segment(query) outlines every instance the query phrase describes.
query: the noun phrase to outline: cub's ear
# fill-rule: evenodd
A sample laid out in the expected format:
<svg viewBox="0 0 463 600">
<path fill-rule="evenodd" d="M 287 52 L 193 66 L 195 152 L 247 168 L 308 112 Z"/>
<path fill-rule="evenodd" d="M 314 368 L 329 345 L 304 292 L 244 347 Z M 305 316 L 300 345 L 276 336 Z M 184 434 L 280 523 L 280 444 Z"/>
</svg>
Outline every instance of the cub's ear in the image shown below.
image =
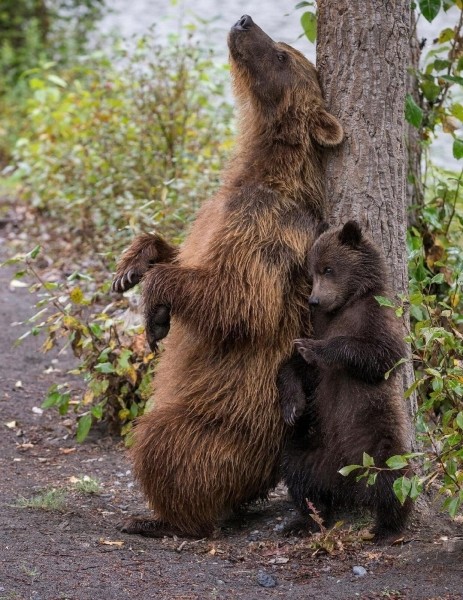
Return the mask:
<svg viewBox="0 0 463 600">
<path fill-rule="evenodd" d="M 325 232 L 329 229 L 329 224 L 325 221 L 321 221 L 317 226 L 316 230 L 315 231 L 315 239 L 316 239 Z"/>
<path fill-rule="evenodd" d="M 355 221 L 351 220 L 351 221 L 346 222 L 339 234 L 339 239 L 342 244 L 350 246 L 354 248 L 360 244 L 362 237 L 362 233 L 360 225 Z"/>
<path fill-rule="evenodd" d="M 344 134 L 343 129 L 339 121 L 332 115 L 323 109 L 320 109 L 314 116 L 313 118 L 311 134 L 314 140 L 319 144 L 323 146 L 330 147 L 337 146 L 342 142 Z"/>
</svg>

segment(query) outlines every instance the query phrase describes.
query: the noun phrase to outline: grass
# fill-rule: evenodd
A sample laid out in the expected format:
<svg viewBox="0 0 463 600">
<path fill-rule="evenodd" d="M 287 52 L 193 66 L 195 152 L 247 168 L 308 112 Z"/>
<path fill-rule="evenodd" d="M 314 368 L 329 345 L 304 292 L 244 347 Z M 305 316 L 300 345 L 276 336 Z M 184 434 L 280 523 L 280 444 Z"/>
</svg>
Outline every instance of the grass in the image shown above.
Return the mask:
<svg viewBox="0 0 463 600">
<path fill-rule="evenodd" d="M 14 506 L 20 508 L 29 508 L 48 511 L 57 512 L 63 511 L 65 509 L 66 501 L 66 494 L 64 490 L 53 488 L 44 491 L 30 498 L 20 497 Z"/>
<path fill-rule="evenodd" d="M 100 482 L 97 480 L 85 475 L 73 482 L 74 484 L 74 489 L 79 492 L 85 494 L 97 494 L 101 493 L 102 489 Z"/>
</svg>

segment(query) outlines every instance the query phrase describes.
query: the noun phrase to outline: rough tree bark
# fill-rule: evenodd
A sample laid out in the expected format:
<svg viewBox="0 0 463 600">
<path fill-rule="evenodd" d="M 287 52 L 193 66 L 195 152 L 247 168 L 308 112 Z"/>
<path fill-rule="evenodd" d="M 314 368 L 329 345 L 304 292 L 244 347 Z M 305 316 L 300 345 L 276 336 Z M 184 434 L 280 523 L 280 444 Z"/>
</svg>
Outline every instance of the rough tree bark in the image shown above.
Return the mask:
<svg viewBox="0 0 463 600">
<path fill-rule="evenodd" d="M 329 153 L 326 166 L 327 180 L 326 192 L 331 211 L 331 222 L 338 224 L 352 218 L 367 224 L 375 240 L 382 245 L 389 267 L 395 293 L 407 293 L 408 287 L 406 242 L 407 166 L 405 139 L 407 133 L 404 115 L 408 62 L 410 55 L 410 29 L 411 17 L 410 0 L 318 0 L 317 64 L 323 91 L 330 112 L 339 118 L 345 130 L 345 141 L 338 149 Z M 413 372 L 410 364 L 404 376 L 404 385 L 408 387 L 413 379 Z M 412 400 L 409 412 L 414 413 L 415 406 Z M 412 447 L 414 442 L 410 433 Z"/>
</svg>

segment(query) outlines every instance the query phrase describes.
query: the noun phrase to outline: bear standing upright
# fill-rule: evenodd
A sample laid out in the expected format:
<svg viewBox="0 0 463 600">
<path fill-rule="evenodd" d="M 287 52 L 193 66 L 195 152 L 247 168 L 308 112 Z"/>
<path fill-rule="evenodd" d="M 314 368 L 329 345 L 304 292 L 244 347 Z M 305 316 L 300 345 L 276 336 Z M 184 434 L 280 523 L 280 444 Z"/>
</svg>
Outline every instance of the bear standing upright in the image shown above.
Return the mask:
<svg viewBox="0 0 463 600">
<path fill-rule="evenodd" d="M 375 484 L 367 487 L 365 478 L 356 483 L 354 473 L 344 478 L 338 471 L 344 466 L 361 463 L 364 451 L 374 458 L 376 467 L 384 468 L 389 457 L 407 452 L 409 424 L 397 371 L 393 371 L 386 380 L 385 375 L 406 353 L 401 324 L 390 307 L 380 306 L 375 297 L 388 295 L 386 266 L 380 252 L 356 222 L 350 221 L 342 227 L 324 232 L 316 241 L 309 255 L 309 277 L 314 281 L 309 303 L 313 306 L 312 319 L 314 339 L 296 339 L 296 347 L 307 363 L 305 370 L 293 359 L 284 366 L 279 375 L 280 399 L 285 420 L 296 425 L 284 452 L 283 475 L 291 496 L 306 519 L 297 521 L 291 528 L 309 527 L 309 509 L 306 501 L 312 502 L 326 521 L 330 521 L 332 511 L 341 506 L 368 506 L 376 512 L 375 538 L 380 539 L 399 534 L 405 526 L 411 504 L 409 498 L 402 507 L 393 490 L 393 481 L 406 471 L 380 471 Z M 311 378 L 315 388 L 312 397 L 306 392 Z M 299 384 L 296 370 L 306 378 Z"/>
<path fill-rule="evenodd" d="M 118 292 L 127 289 L 143 275 L 143 297 L 148 338 L 154 343 L 159 336 L 159 306 L 168 307 L 173 321 L 155 377 L 154 408 L 140 419 L 134 431 L 133 461 L 135 474 L 155 514 L 153 520 L 130 519 L 124 531 L 157 537 L 171 534 L 199 536 L 210 535 L 219 517 L 247 502 L 264 497 L 277 481 L 285 427 L 280 411 L 276 382 L 279 366 L 291 354 L 293 338 L 310 333 L 305 299 L 309 291 L 304 265 L 317 225 L 325 215 L 321 146 L 339 145 L 343 135 L 339 122 L 325 110 L 314 66 L 298 51 L 283 43 L 276 43 L 245 14 L 231 29 L 228 40 L 234 89 L 240 115 L 240 126 L 237 150 L 215 196 L 204 204 L 179 254 L 160 243 L 158 236 L 138 238 L 120 263 L 113 286 Z"/>
</svg>

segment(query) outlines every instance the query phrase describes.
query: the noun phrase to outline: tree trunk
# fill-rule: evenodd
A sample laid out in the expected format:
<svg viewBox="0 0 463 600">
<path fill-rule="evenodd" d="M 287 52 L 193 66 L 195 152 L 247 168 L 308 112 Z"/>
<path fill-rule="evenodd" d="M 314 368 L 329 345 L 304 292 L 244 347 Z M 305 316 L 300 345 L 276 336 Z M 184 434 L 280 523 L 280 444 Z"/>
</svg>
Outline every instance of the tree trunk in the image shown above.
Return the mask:
<svg viewBox="0 0 463 600">
<path fill-rule="evenodd" d="M 352 217 L 365 224 L 373 236 L 382 246 L 389 268 L 394 291 L 399 294 L 407 294 L 408 288 L 406 240 L 407 174 L 407 160 L 404 140 L 407 133 L 404 112 L 409 54 L 411 13 L 410 0 L 318 0 L 317 64 L 322 88 L 329 111 L 340 119 L 345 131 L 345 140 L 339 148 L 327 154 L 326 174 L 327 178 L 326 190 L 333 224 L 341 224 Z M 407 388 L 413 380 L 413 368 L 409 364 L 405 370 L 404 384 Z M 415 401 L 410 402 L 410 413 L 414 415 Z M 412 447 L 414 442 L 410 433 Z"/>
</svg>

